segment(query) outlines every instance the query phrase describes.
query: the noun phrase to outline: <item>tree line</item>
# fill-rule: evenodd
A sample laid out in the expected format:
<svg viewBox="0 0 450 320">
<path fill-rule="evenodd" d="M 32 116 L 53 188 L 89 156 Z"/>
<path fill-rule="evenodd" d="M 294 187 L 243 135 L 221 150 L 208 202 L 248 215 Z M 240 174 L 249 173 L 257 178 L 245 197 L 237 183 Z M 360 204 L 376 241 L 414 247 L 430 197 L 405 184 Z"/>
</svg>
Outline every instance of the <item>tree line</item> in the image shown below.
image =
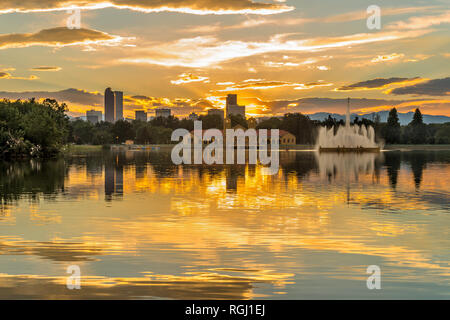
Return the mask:
<svg viewBox="0 0 450 320">
<path fill-rule="evenodd" d="M 67 106 L 51 99 L 47 99 L 40 103 L 32 99 L 25 101 L 18 100 L 14 101 L 4 100 L 0 101 L 0 158 L 29 156 L 36 157 L 47 157 L 57 155 L 67 143 L 100 145 L 119 144 L 131 139 L 138 144 L 165 144 L 172 143 L 171 138 L 172 131 L 178 128 L 183 128 L 189 131 L 194 130 L 194 121 L 189 119 L 179 119 L 173 116 L 155 118 L 147 122 L 135 120 L 130 122 L 121 120 L 114 123 L 102 122 L 94 124 L 82 120 L 70 121 L 66 114 Z M 412 122 L 405 126 L 401 126 L 398 117 L 397 111 L 394 107 L 390 112 L 386 123 L 381 123 L 378 116 L 373 120 L 354 118 L 354 124 L 374 127 L 377 141 L 383 141 L 388 144 L 450 144 L 450 123 L 440 124 L 425 124 L 420 110 L 416 108 Z M 295 135 L 298 144 L 314 144 L 319 127 L 324 126 L 337 128 L 345 124 L 343 120 L 337 120 L 330 116 L 322 121 L 311 120 L 308 116 L 298 113 L 289 113 L 281 117 L 274 117 L 261 121 L 256 125 L 256 129 L 278 129 L 287 131 Z M 223 128 L 223 119 L 217 115 L 201 115 L 198 120 L 202 121 L 202 129 Z M 240 125 L 248 129 L 250 121 L 239 115 L 231 116 L 231 126 Z"/>
<path fill-rule="evenodd" d="M 0 158 L 24 157 L 28 156 L 35 157 L 44 157 L 53 156 L 59 153 L 61 149 L 67 142 L 69 134 L 69 120 L 66 115 L 67 107 L 65 104 L 60 104 L 55 100 L 47 99 L 40 103 L 36 102 L 33 98 L 27 101 L 14 101 L 4 100 L 0 101 Z"/>
<path fill-rule="evenodd" d="M 407 126 L 401 126 L 399 120 L 396 108 L 390 110 L 388 117 L 387 122 L 380 125 L 381 134 L 384 140 L 388 144 L 450 144 L 450 122 L 442 124 L 425 124 L 423 121 L 423 117 L 419 108 L 416 109 L 412 120 Z"/>
</svg>

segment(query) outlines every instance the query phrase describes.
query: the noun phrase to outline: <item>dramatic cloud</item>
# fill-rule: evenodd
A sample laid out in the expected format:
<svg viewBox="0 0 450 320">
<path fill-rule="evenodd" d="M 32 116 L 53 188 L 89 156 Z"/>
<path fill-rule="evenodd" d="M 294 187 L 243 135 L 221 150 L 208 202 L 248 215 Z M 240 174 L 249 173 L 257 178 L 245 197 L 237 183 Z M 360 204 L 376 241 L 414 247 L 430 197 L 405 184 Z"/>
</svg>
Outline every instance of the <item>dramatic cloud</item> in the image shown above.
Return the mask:
<svg viewBox="0 0 450 320">
<path fill-rule="evenodd" d="M 38 66 L 40 67 L 36 67 L 29 69 L 32 71 L 50 72 L 54 72 L 62 70 L 62 68 L 61 67 L 51 66 Z"/>
<path fill-rule="evenodd" d="M 328 83 L 322 80 L 318 80 L 320 81 L 303 84 L 301 84 L 297 87 L 293 89 L 300 90 L 305 90 L 314 88 L 319 87 L 324 87 L 331 86 L 334 84 L 332 83 Z"/>
<path fill-rule="evenodd" d="M 359 67 L 357 68 L 368 66 L 374 66 L 383 63 L 398 63 L 402 62 L 406 63 L 417 62 L 425 60 L 433 56 L 434 55 L 419 54 L 408 56 L 402 53 L 394 53 L 388 54 L 379 55 L 368 60 L 369 56 L 356 57 L 346 65 L 352 67 Z M 358 60 L 358 58 L 363 58 L 363 60 Z"/>
<path fill-rule="evenodd" d="M 317 21 L 329 23 L 346 22 L 360 20 L 367 20 L 367 12 L 364 10 L 356 10 L 358 11 L 347 12 L 347 13 L 335 15 L 314 20 Z M 405 8 L 386 8 L 383 6 L 382 10 L 382 14 L 384 17 L 389 16 L 400 15 L 421 12 L 425 12 L 431 10 L 439 8 L 435 6 L 403 7 Z"/>
<path fill-rule="evenodd" d="M 306 114 L 311 114 L 323 112 L 345 114 L 347 99 L 321 98 L 305 98 L 289 100 L 283 100 L 267 101 L 256 98 L 240 98 L 242 104 L 259 106 L 259 110 L 265 110 L 259 115 L 281 115 L 285 113 L 289 113 L 300 112 Z M 450 100 L 426 100 L 422 99 L 412 100 L 394 100 L 376 99 L 354 98 L 351 100 L 352 112 L 362 113 L 360 114 L 389 110 L 394 107 L 403 112 L 409 112 L 420 106 L 422 111 L 428 114 L 448 114 L 447 110 L 450 105 Z"/>
<path fill-rule="evenodd" d="M 329 83 L 325 83 L 324 81 L 320 80 L 316 82 L 306 83 L 306 84 L 281 81 L 267 81 L 260 79 L 248 79 L 239 84 L 234 84 L 222 89 L 216 91 L 221 92 L 231 91 L 254 90 L 263 90 L 276 88 L 289 87 L 293 87 L 297 90 L 303 90 L 315 88 L 315 87 L 330 86 L 333 84 Z"/>
<path fill-rule="evenodd" d="M 14 76 L 11 74 L 7 72 L 0 72 L 0 79 L 7 79 L 24 80 L 35 80 L 39 79 L 38 77 L 34 75 L 30 75 L 29 77 L 20 77 Z"/>
<path fill-rule="evenodd" d="M 183 29 L 178 32 L 185 33 L 210 33 L 227 30 L 240 30 L 246 28 L 251 28 L 261 26 L 273 25 L 280 26 L 296 26 L 301 25 L 311 20 L 307 19 L 300 18 L 292 19 L 287 18 L 280 20 L 281 19 L 256 18 L 254 19 L 247 19 L 242 22 L 238 24 L 228 25 L 223 25 L 219 23 L 207 25 L 194 26 Z"/>
<path fill-rule="evenodd" d="M 423 29 L 438 25 L 450 23 L 450 11 L 446 11 L 439 15 L 435 15 L 415 17 L 410 18 L 406 21 L 402 21 L 390 24 L 386 28 L 393 29 L 416 30 Z"/>
<path fill-rule="evenodd" d="M 288 39 L 290 35 L 286 34 L 275 35 L 267 41 L 256 41 L 250 42 L 234 40 L 223 41 L 211 36 L 201 36 L 193 38 L 182 39 L 167 43 L 153 45 L 147 49 L 140 50 L 143 53 L 136 57 L 129 57 L 121 59 L 122 62 L 137 64 L 150 64 L 170 67 L 177 66 L 197 68 L 216 66 L 221 63 L 235 59 L 253 56 L 266 53 L 283 52 L 307 52 L 316 51 L 346 47 L 378 42 L 390 41 L 419 36 L 427 33 L 429 30 L 415 30 L 411 31 L 399 32 L 393 31 L 386 33 L 368 33 L 337 37 L 294 40 Z"/>
<path fill-rule="evenodd" d="M 177 80 L 171 80 L 171 82 L 172 84 L 179 85 L 187 83 L 196 82 L 209 83 L 209 78 L 207 77 L 201 76 L 197 76 L 190 73 L 184 73 L 179 75 Z"/>
<path fill-rule="evenodd" d="M 338 88 L 336 91 L 349 91 L 358 90 L 377 89 L 381 89 L 386 87 L 392 84 L 402 84 L 420 81 L 425 81 L 419 77 L 411 78 L 403 78 L 393 77 L 391 78 L 379 78 L 360 82 Z"/>
<path fill-rule="evenodd" d="M 403 58 L 404 56 L 404 54 L 403 54 L 391 53 L 393 54 L 385 55 L 380 55 L 372 59 L 371 62 L 374 63 L 390 61 L 397 59 Z"/>
<path fill-rule="evenodd" d="M 249 0 L 204 0 L 200 1 L 196 0 L 98 0 L 43 0 L 39 1 L 33 0 L 2 0 L 0 3 L 0 13 L 19 12 L 34 12 L 61 11 L 76 7 L 88 10 L 107 8 L 128 9 L 147 13 L 154 12 L 176 12 L 205 15 L 206 14 L 257 14 L 264 15 L 282 13 L 295 9 L 278 1 L 272 2 L 260 2 Z"/>
<path fill-rule="evenodd" d="M 44 91 L 22 92 L 0 92 L 0 98 L 4 98 L 12 100 L 23 99 L 21 100 L 33 98 L 38 99 L 47 99 L 45 98 L 55 99 L 61 102 L 68 102 L 82 105 L 93 106 L 103 106 L 103 94 L 93 92 L 93 93 L 82 90 L 74 89 L 67 89 L 60 91 L 52 92 Z"/>
<path fill-rule="evenodd" d="M 406 94 L 419 95 L 439 96 L 443 96 L 450 95 L 450 77 L 446 77 L 448 78 L 430 80 L 430 81 L 419 83 L 411 86 L 407 86 L 394 89 L 390 91 L 391 94 L 400 95 Z"/>
<path fill-rule="evenodd" d="M 56 27 L 58 28 L 47 29 L 34 33 L 0 34 L 0 49 L 17 48 L 21 48 L 33 46 L 41 46 L 56 47 L 73 46 L 77 45 L 86 46 L 100 45 L 105 46 L 118 46 L 125 38 L 119 36 L 115 36 L 99 31 L 88 29 L 69 29 L 65 27 Z"/>
<path fill-rule="evenodd" d="M 266 100 L 242 92 L 239 96 L 239 103 L 246 106 L 248 116 L 278 116 L 287 113 L 299 112 L 307 114 L 322 112 L 345 114 L 347 99 L 321 98 L 309 98 Z M 150 114 L 157 108 L 163 107 L 172 108 L 172 113 L 183 118 L 193 111 L 201 114 L 211 108 L 223 108 L 225 104 L 226 94 L 219 94 L 197 99 L 156 97 L 142 95 L 124 96 L 124 112 L 127 117 L 132 117 L 135 109 L 145 110 Z M 0 92 L 0 99 L 5 98 L 13 100 L 34 98 L 39 99 L 51 98 L 68 104 L 70 115 L 84 115 L 86 111 L 95 108 L 102 111 L 103 105 L 103 97 L 101 93 L 75 89 L 68 89 L 55 92 L 40 91 L 32 92 Z M 351 102 L 353 112 L 366 113 L 388 110 L 394 107 L 403 112 L 409 112 L 419 106 L 424 113 L 438 115 L 447 114 L 450 106 L 450 100 L 436 99 L 387 100 L 383 99 L 367 99 L 353 98 Z"/>
</svg>

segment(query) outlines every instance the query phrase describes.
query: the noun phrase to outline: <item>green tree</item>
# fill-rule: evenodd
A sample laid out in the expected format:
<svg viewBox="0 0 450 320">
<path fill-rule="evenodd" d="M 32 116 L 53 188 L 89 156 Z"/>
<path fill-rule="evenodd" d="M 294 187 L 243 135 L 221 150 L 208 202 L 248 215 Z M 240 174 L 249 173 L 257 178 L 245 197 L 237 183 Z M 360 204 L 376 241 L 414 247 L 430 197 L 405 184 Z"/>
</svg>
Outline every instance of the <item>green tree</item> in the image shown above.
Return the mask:
<svg viewBox="0 0 450 320">
<path fill-rule="evenodd" d="M 112 130 L 113 138 L 115 143 L 122 143 L 126 141 L 127 140 L 133 140 L 135 137 L 135 132 L 133 128 L 133 126 L 130 122 L 123 120 L 119 120 L 114 123 Z"/>
<path fill-rule="evenodd" d="M 443 124 L 437 129 L 437 130 L 435 134 L 435 142 L 439 144 L 450 144 L 450 122 Z"/>
<path fill-rule="evenodd" d="M 279 118 L 275 117 L 272 117 L 268 119 L 260 122 L 260 123 L 257 124 L 256 128 L 259 129 L 279 129 L 281 124 L 281 120 Z"/>
<path fill-rule="evenodd" d="M 94 126 L 89 122 L 81 120 L 76 120 L 71 123 L 72 133 L 72 141 L 77 144 L 91 144 L 92 142 L 93 137 L 94 133 Z"/>
<path fill-rule="evenodd" d="M 152 139 L 152 135 L 150 126 L 149 125 L 145 125 L 139 127 L 136 132 L 136 142 L 139 144 L 147 144 L 151 143 Z"/>
<path fill-rule="evenodd" d="M 246 120 L 242 115 L 238 114 L 232 114 L 228 117 L 231 119 L 231 127 L 235 127 L 236 125 L 240 125 L 245 128 L 248 128 L 248 124 Z"/>
<path fill-rule="evenodd" d="M 58 104 L 56 100 L 47 99 L 40 103 L 36 102 L 33 98 L 27 101 L 18 100 L 13 102 L 6 100 L 0 101 L 0 147 L 1 157 L 20 156 L 30 155 L 35 156 L 52 156 L 58 153 L 67 141 L 68 135 L 68 119 L 65 113 L 68 107 L 64 104 Z"/>
<path fill-rule="evenodd" d="M 219 115 L 200 115 L 199 117 L 199 121 L 202 121 L 202 127 L 205 131 L 206 130 L 214 128 L 221 130 L 223 129 L 223 118 Z M 192 131 L 187 128 L 189 131 Z"/>
<path fill-rule="evenodd" d="M 387 124 L 383 129 L 383 136 L 386 143 L 391 144 L 399 143 L 400 142 L 401 132 L 401 128 L 396 108 L 394 108 L 390 110 L 389 115 L 387 120 Z"/>
<path fill-rule="evenodd" d="M 284 115 L 280 124 L 279 129 L 281 129 L 289 132 L 296 136 L 296 140 L 297 144 L 313 144 L 315 139 L 314 138 L 316 134 L 315 126 L 314 122 L 309 119 L 309 117 L 304 115 L 300 113 L 289 113 Z"/>
<path fill-rule="evenodd" d="M 404 130 L 403 135 L 403 139 L 405 143 L 419 144 L 423 144 L 429 142 L 427 127 L 423 122 L 423 118 L 421 112 L 417 107 L 414 114 L 413 119 Z"/>
</svg>

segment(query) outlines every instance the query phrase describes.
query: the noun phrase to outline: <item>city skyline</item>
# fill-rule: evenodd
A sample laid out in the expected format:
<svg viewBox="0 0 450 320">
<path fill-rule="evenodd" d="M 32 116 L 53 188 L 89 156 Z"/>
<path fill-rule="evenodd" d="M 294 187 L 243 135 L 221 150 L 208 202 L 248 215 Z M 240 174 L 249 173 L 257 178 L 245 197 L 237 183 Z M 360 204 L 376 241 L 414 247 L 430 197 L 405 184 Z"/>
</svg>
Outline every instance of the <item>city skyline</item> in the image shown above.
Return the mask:
<svg viewBox="0 0 450 320">
<path fill-rule="evenodd" d="M 72 116 L 84 115 L 88 110 L 102 110 L 104 97 L 102 93 L 105 87 L 119 88 L 123 93 L 123 118 L 134 117 L 134 110 L 145 110 L 148 114 L 159 108 L 170 108 L 174 116 L 187 117 L 191 112 L 204 113 L 211 108 L 225 109 L 226 95 L 237 93 L 249 116 L 275 116 L 290 112 L 309 114 L 318 112 L 345 113 L 345 98 L 351 96 L 355 113 L 368 113 L 396 108 L 401 112 L 410 112 L 419 106 L 424 114 L 450 116 L 450 76 L 444 67 L 450 60 L 450 45 L 448 38 L 450 11 L 443 1 L 399 1 L 395 5 L 379 0 L 381 11 L 381 29 L 369 30 L 367 24 L 369 1 L 348 1 L 344 4 L 327 1 L 317 4 L 307 4 L 293 0 L 259 3 L 247 0 L 241 2 L 225 1 L 218 4 L 211 1 L 170 1 L 163 9 L 153 2 L 96 8 L 97 0 L 72 2 L 82 8 L 80 29 L 66 27 L 70 15 L 61 1 L 24 2 L 17 6 L 14 1 L 0 4 L 0 72 L 1 98 L 54 98 L 67 103 Z M 322 9 L 324 5 L 332 9 L 325 13 Z"/>
</svg>

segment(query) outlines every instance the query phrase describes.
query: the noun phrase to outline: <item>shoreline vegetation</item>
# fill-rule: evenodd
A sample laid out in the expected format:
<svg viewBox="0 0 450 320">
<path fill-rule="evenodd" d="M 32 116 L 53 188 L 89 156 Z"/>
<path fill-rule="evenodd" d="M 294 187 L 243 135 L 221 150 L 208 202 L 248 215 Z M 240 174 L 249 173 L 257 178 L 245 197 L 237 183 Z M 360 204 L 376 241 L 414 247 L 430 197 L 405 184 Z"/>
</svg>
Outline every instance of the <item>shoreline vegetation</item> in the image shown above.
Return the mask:
<svg viewBox="0 0 450 320">
<path fill-rule="evenodd" d="M 66 103 L 59 104 L 56 100 L 48 99 L 38 102 L 34 99 L 23 101 L 0 100 L 0 159 L 35 158 L 50 158 L 62 154 L 69 154 L 79 152 L 92 152 L 107 149 L 111 146 L 125 145 L 126 141 L 131 140 L 134 145 L 162 147 L 167 145 L 169 149 L 177 143 L 171 141 L 172 130 L 180 128 L 190 131 L 194 130 L 194 121 L 189 119 L 179 119 L 173 116 L 155 118 L 147 122 L 120 120 L 114 123 L 102 122 L 94 124 L 83 120 L 70 121 L 66 113 L 68 109 Z M 385 150 L 399 149 L 404 150 L 424 150 L 447 149 L 450 144 L 450 122 L 442 124 L 424 124 L 420 110 L 416 109 L 413 119 L 407 126 L 400 126 L 397 110 L 392 108 L 386 123 L 381 123 L 378 116 L 372 120 L 355 118 L 352 123 L 361 126 L 374 126 L 376 141 L 384 145 Z M 287 131 L 294 135 L 298 144 L 283 146 L 279 149 L 290 150 L 313 149 L 319 127 L 336 130 L 345 124 L 343 120 L 338 121 L 330 116 L 323 121 L 312 120 L 306 115 L 299 113 L 288 113 L 281 117 L 274 117 L 261 121 L 256 125 L 256 129 L 278 129 Z M 202 121 L 203 130 L 215 128 L 223 129 L 223 119 L 217 115 L 201 115 L 198 120 Z M 238 125 L 248 129 L 250 121 L 241 116 L 231 115 L 231 127 Z"/>
<path fill-rule="evenodd" d="M 129 146 L 125 145 L 69 145 L 64 148 L 63 153 L 68 155 L 73 154 L 80 153 L 99 152 L 113 149 L 117 150 L 148 151 L 156 150 L 169 151 L 174 147 L 174 144 L 147 144 L 145 145 L 133 145 Z M 442 151 L 450 150 L 450 144 L 438 144 L 440 145 L 427 144 L 417 145 L 393 144 L 384 146 L 381 151 Z M 294 150 L 303 151 L 314 151 L 316 147 L 313 145 L 298 144 L 296 145 L 290 145 L 281 147 L 280 150 L 296 151 Z"/>
</svg>

